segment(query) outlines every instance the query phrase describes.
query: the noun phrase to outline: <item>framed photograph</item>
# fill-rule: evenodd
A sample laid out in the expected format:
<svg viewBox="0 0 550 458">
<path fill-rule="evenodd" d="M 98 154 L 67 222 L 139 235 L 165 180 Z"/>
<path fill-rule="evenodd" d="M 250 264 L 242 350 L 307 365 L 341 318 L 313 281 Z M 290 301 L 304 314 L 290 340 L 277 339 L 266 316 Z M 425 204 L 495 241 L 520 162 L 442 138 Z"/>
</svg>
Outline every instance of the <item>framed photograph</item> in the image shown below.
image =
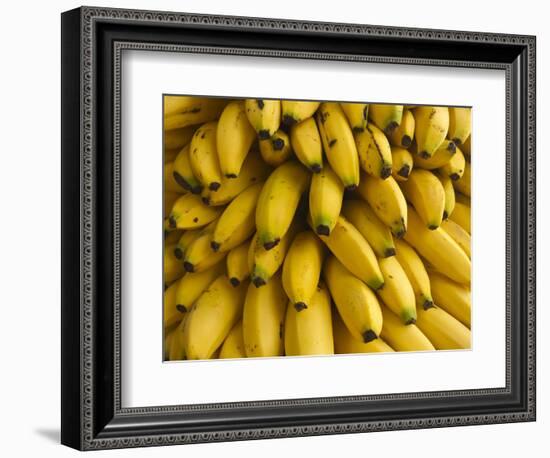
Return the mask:
<svg viewBox="0 0 550 458">
<path fill-rule="evenodd" d="M 530 421 L 535 419 L 535 37 L 514 35 L 83 7 L 62 14 L 62 444 L 84 450 Z"/>
</svg>

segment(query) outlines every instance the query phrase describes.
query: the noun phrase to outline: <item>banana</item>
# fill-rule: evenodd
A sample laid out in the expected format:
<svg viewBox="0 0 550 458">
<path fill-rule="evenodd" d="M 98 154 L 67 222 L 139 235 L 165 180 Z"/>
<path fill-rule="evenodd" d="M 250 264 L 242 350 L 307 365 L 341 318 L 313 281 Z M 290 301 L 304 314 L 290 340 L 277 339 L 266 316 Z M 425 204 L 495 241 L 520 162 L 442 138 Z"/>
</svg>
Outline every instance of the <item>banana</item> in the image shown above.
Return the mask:
<svg viewBox="0 0 550 458">
<path fill-rule="evenodd" d="M 459 225 L 450 219 L 443 222 L 441 228 L 450 235 L 456 243 L 462 248 L 469 258 L 471 258 L 471 243 L 470 234 Z"/>
<path fill-rule="evenodd" d="M 367 174 L 363 174 L 359 185 L 356 192 L 365 200 L 367 201 L 373 210 L 383 223 L 390 227 L 392 234 L 401 239 L 407 231 L 407 204 L 400 187 L 392 176 L 389 177 L 384 180 L 379 178 L 373 177 Z"/>
<path fill-rule="evenodd" d="M 471 157 L 471 133 L 466 140 L 461 146 L 461 151 L 462 149 L 463 154 L 469 158 Z"/>
<path fill-rule="evenodd" d="M 187 272 L 202 272 L 208 269 L 224 259 L 228 252 L 222 252 L 224 251 L 213 252 L 211 247 L 214 228 L 211 226 L 200 232 L 202 233 L 189 245 L 185 251 L 183 259 L 183 266 Z"/>
<path fill-rule="evenodd" d="M 250 244 L 250 240 L 248 240 L 228 252 L 226 260 L 226 264 L 227 274 L 232 285 L 236 287 L 250 276 L 250 272 L 248 262 L 248 253 Z"/>
<path fill-rule="evenodd" d="M 185 359 L 185 352 L 183 340 L 183 331 L 185 324 L 185 316 L 184 314 L 181 321 L 171 334 L 172 334 L 168 351 L 168 361 L 179 361 Z"/>
<path fill-rule="evenodd" d="M 285 355 L 290 356 L 313 355 L 327 355 L 334 354 L 334 347 L 332 323 L 331 310 L 331 301 L 330 296 L 325 286 L 322 284 L 315 287 L 314 293 L 306 309 L 299 311 L 295 308 L 291 302 L 287 305 L 284 329 L 284 335 Z"/>
<path fill-rule="evenodd" d="M 250 124 L 255 130 L 260 140 L 266 140 L 273 136 L 278 129 L 281 122 L 281 103 L 279 100 L 261 99 L 247 99 L 245 102 L 245 107 L 246 115 Z"/>
<path fill-rule="evenodd" d="M 177 259 L 183 259 L 184 254 L 189 245 L 195 240 L 199 237 L 204 230 L 209 230 L 214 227 L 217 221 L 215 220 L 203 228 L 200 229 L 186 230 L 181 236 L 178 240 L 176 246 L 174 250 L 174 254 Z"/>
<path fill-rule="evenodd" d="M 381 334 L 381 338 L 397 351 L 426 351 L 435 350 L 434 346 L 415 324 L 405 325 L 401 322 L 400 318 L 387 307 L 382 306 L 383 321 L 383 325 Z"/>
<path fill-rule="evenodd" d="M 390 145 L 386 136 L 377 126 L 369 122 L 364 130 L 360 131 L 355 134 L 355 142 L 361 168 L 368 173 L 373 176 L 384 179 L 390 176 L 392 171 L 392 155 Z"/>
<path fill-rule="evenodd" d="M 219 117 L 227 103 L 227 100 L 215 98 L 188 97 L 184 100 L 182 96 L 167 96 L 164 101 L 165 106 L 164 127 L 166 131 L 183 128 L 192 125 L 213 121 Z M 173 97 L 174 100 L 167 101 Z M 175 100 L 176 98 L 181 100 Z"/>
<path fill-rule="evenodd" d="M 447 220 L 449 216 L 453 212 L 455 205 L 456 200 L 455 196 L 455 192 L 452 180 L 447 176 L 440 173 L 436 171 L 434 175 L 438 178 L 442 185 L 445 193 L 445 205 L 443 213 L 443 221 Z"/>
<path fill-rule="evenodd" d="M 174 180 L 184 189 L 195 194 L 200 194 L 203 186 L 193 173 L 190 156 L 190 144 L 180 150 L 174 161 L 173 172 Z"/>
<path fill-rule="evenodd" d="M 469 329 L 449 314 L 439 307 L 434 306 L 425 310 L 421 308 L 418 311 L 417 321 L 416 325 L 426 336 L 438 351 L 439 350 L 469 349 L 471 345 L 471 334 Z"/>
<path fill-rule="evenodd" d="M 344 324 L 338 313 L 333 313 L 333 330 L 335 353 L 338 354 L 374 353 L 389 352 L 395 352 L 383 339 L 379 338 L 372 340 L 366 343 L 353 337 Z"/>
<path fill-rule="evenodd" d="M 246 282 L 237 287 L 232 287 L 225 275 L 220 275 L 201 295 L 187 314 L 183 331 L 183 339 L 186 356 L 189 360 L 211 358 L 240 318 L 242 313 L 247 287 Z"/>
<path fill-rule="evenodd" d="M 447 107 L 427 106 L 418 106 L 412 111 L 415 119 L 415 137 L 418 154 L 422 157 L 426 159 L 432 156 L 446 138 L 449 127 L 449 111 Z"/>
<path fill-rule="evenodd" d="M 378 257 L 386 257 L 395 255 L 395 247 L 392 235 L 390 230 L 376 215 L 370 206 L 364 200 L 346 200 L 343 206 L 342 213 L 347 220 L 363 235 Z"/>
<path fill-rule="evenodd" d="M 263 159 L 266 163 L 273 167 L 276 167 L 287 161 L 290 157 L 292 153 L 289 136 L 283 131 L 278 129 L 273 136 L 267 139 L 260 140 L 259 145 L 260 152 Z"/>
<path fill-rule="evenodd" d="M 291 125 L 302 121 L 312 116 L 318 108 L 321 102 L 283 100 L 281 101 L 282 121 L 285 125 Z"/>
<path fill-rule="evenodd" d="M 186 190 L 174 179 L 174 162 L 169 162 L 164 164 L 164 187 L 165 191 L 181 194 L 185 193 Z"/>
<path fill-rule="evenodd" d="M 310 231 L 305 231 L 297 234 L 294 239 L 289 249 L 284 261 L 282 275 L 283 286 L 292 306 L 299 311 L 309 307 L 310 303 L 318 285 L 320 276 L 323 259 L 323 246 L 319 239 Z"/>
<path fill-rule="evenodd" d="M 378 261 L 384 280 L 384 286 L 377 291 L 379 296 L 387 306 L 398 316 L 405 325 L 414 324 L 416 320 L 416 303 L 414 290 L 403 268 L 395 256 L 385 258 L 380 258 Z"/>
<path fill-rule="evenodd" d="M 189 311 L 193 304 L 215 279 L 219 277 L 224 271 L 224 262 L 218 262 L 218 263 L 203 271 L 194 273 L 190 272 L 188 273 L 177 282 L 176 294 L 174 308 L 180 312 L 180 314 Z"/>
<path fill-rule="evenodd" d="M 364 282 L 375 291 L 384 285 L 384 279 L 375 254 L 372 248 L 359 231 L 346 219 L 341 215 L 338 219 L 336 224 L 333 230 L 329 236 L 318 235 L 321 239 L 328 247 L 333 254 L 350 272 Z"/>
<path fill-rule="evenodd" d="M 266 178 L 270 172 L 270 168 L 262 159 L 259 153 L 251 151 L 247 156 L 239 174 L 238 178 L 229 178 L 223 177 L 220 188 L 215 193 L 205 188 L 202 193 L 201 196 L 204 203 L 211 206 L 218 206 L 227 204 L 248 187 L 253 184 Z"/>
<path fill-rule="evenodd" d="M 333 229 L 341 210 L 343 198 L 344 190 L 342 182 L 334 172 L 330 166 L 326 165 L 321 172 L 312 176 L 309 195 L 309 210 L 313 228 L 316 233 L 328 236 Z"/>
<path fill-rule="evenodd" d="M 227 251 L 239 245 L 247 239 L 252 236 L 255 230 L 255 215 L 258 199 L 263 186 L 263 182 L 259 182 L 249 187 L 235 198 L 225 209 L 218 220 L 212 236 L 211 247 L 213 251 Z"/>
<path fill-rule="evenodd" d="M 164 346 L 163 350 L 164 356 L 164 361 L 169 361 L 169 355 L 171 344 L 174 334 L 175 328 L 173 328 L 169 330 L 165 330 L 164 335 Z"/>
<path fill-rule="evenodd" d="M 353 135 L 343 111 L 338 103 L 322 103 L 317 112 L 316 119 L 326 157 L 330 165 L 348 190 L 355 189 L 359 183 L 359 159 Z"/>
<path fill-rule="evenodd" d="M 243 310 L 242 325 L 245 350 L 247 357 L 265 357 L 280 356 L 284 354 L 283 331 L 283 326 L 287 300 L 282 286 L 281 277 L 278 273 L 262 288 L 257 288 L 250 284 L 247 291 Z"/>
<path fill-rule="evenodd" d="M 196 129 L 196 126 L 189 126 L 182 128 L 168 131 L 164 131 L 164 148 L 167 150 L 177 150 L 178 152 L 185 146 L 189 144 Z"/>
<path fill-rule="evenodd" d="M 430 270 L 429 276 L 434 299 L 437 305 L 469 328 L 471 327 L 471 294 L 468 288 L 455 282 L 436 272 Z"/>
<path fill-rule="evenodd" d="M 163 218 L 164 217 L 165 219 L 170 212 L 175 202 L 181 195 L 180 193 L 173 192 L 165 190 L 164 193 Z"/>
<path fill-rule="evenodd" d="M 397 147 L 401 147 L 406 149 L 410 147 L 414 137 L 415 125 L 415 121 L 414 117 L 412 113 L 409 109 L 404 109 L 401 122 L 397 128 L 393 131 L 389 137 L 389 140 L 392 145 Z"/>
<path fill-rule="evenodd" d="M 458 145 L 463 144 L 470 135 L 471 129 L 471 108 L 451 107 L 449 109 L 449 128 L 447 136 L 450 139 Z"/>
<path fill-rule="evenodd" d="M 385 104 L 371 104 L 369 107 L 369 117 L 375 125 L 387 135 L 391 135 L 398 127 L 402 123 L 403 109 L 403 105 Z"/>
<path fill-rule="evenodd" d="M 309 169 L 315 173 L 319 173 L 323 167 L 322 148 L 321 140 L 318 128 L 313 118 L 308 118 L 293 125 L 290 131 L 290 139 L 292 148 L 297 158 Z"/>
<path fill-rule="evenodd" d="M 223 209 L 216 207 L 210 207 L 204 204 L 199 196 L 192 194 L 186 194 L 176 200 L 169 215 L 169 223 L 171 228 L 186 229 L 193 229 L 203 227 L 216 219 L 221 213 Z"/>
<path fill-rule="evenodd" d="M 219 119 L 216 136 L 216 143 L 219 156 L 219 162 L 221 173 L 228 178 L 234 178 L 238 177 L 243 163 L 256 137 L 256 132 L 248 120 L 244 101 L 233 101 L 226 106 Z"/>
<path fill-rule="evenodd" d="M 219 359 L 240 358 L 245 358 L 246 356 L 244 345 L 242 326 L 242 321 L 239 321 L 231 330 L 226 338 L 223 343 L 219 354 Z"/>
<path fill-rule="evenodd" d="M 404 181 L 408 179 L 409 175 L 413 168 L 414 164 L 413 157 L 411 153 L 407 150 L 401 147 L 393 146 L 391 147 L 392 163 L 392 175 L 396 181 Z"/>
<path fill-rule="evenodd" d="M 216 135 L 218 123 L 216 120 L 202 125 L 194 134 L 190 146 L 190 163 L 193 174 L 202 185 L 213 191 L 217 191 L 221 184 L 222 175 L 220 167 L 218 152 L 216 145 Z"/>
<path fill-rule="evenodd" d="M 467 206 L 467 207 L 471 207 L 471 201 L 470 197 L 463 194 L 457 191 L 455 193 L 455 199 L 457 203 L 460 203 Z"/>
<path fill-rule="evenodd" d="M 288 229 L 292 221 L 302 195 L 309 185 L 310 175 L 307 170 L 299 163 L 294 160 L 283 164 L 273 171 L 265 183 L 259 197 L 255 217 L 259 243 L 268 251 L 277 245 Z"/>
<path fill-rule="evenodd" d="M 426 226 L 431 230 L 438 228 L 442 221 L 446 202 L 445 195 L 445 191 L 440 181 L 434 174 L 427 170 L 421 169 L 414 169 L 409 176 L 409 180 L 400 183 L 401 188 L 405 197 L 413 206 Z"/>
<path fill-rule="evenodd" d="M 428 274 L 423 262 L 413 248 L 404 241 L 398 240 L 395 242 L 396 248 L 396 258 L 405 272 L 414 292 L 417 307 L 429 307 L 433 305 L 433 301 Z"/>
<path fill-rule="evenodd" d="M 345 325 L 354 338 L 366 343 L 378 338 L 382 329 L 382 312 L 376 295 L 360 280 L 347 270 L 341 262 L 334 256 L 329 256 L 325 262 L 323 269 L 323 275 L 331 294 L 332 298 Z"/>
<path fill-rule="evenodd" d="M 432 231 L 426 227 L 414 209 L 409 206 L 408 213 L 408 217 L 409 229 L 405 235 L 405 240 L 423 257 L 440 272 L 453 280 L 463 284 L 469 284 L 471 277 L 471 264 L 469 258 L 459 245 L 443 230 L 439 228 Z"/>
<path fill-rule="evenodd" d="M 418 168 L 429 170 L 437 169 L 444 166 L 452 159 L 456 152 L 456 144 L 448 140 L 444 140 L 440 146 L 430 158 L 423 158 L 414 151 L 417 148 L 414 146 L 410 149 L 413 149 L 414 165 Z"/>
<path fill-rule="evenodd" d="M 171 285 L 164 291 L 163 312 L 163 321 L 165 329 L 169 329 L 174 327 L 178 325 L 181 321 L 184 315 L 176 308 L 176 299 L 178 284 L 178 282 L 176 282 Z"/>
<path fill-rule="evenodd" d="M 453 182 L 455 189 L 459 192 L 469 197 L 471 196 L 471 166 L 470 162 L 466 161 L 463 174 L 459 179 Z"/>
<path fill-rule="evenodd" d="M 369 105 L 362 103 L 347 103 L 341 102 L 340 105 L 347 119 L 351 129 L 355 133 L 361 132 L 365 130 L 367 126 Z"/>
<path fill-rule="evenodd" d="M 163 258 L 164 262 L 164 267 L 163 271 L 164 275 L 164 284 L 170 284 L 184 275 L 185 271 L 180 261 L 174 256 L 174 252 L 175 244 L 171 245 L 165 245 Z"/>
<path fill-rule="evenodd" d="M 460 202 L 456 202 L 454 210 L 449 218 L 453 221 L 459 225 L 466 231 L 471 235 L 471 211 L 470 207 Z"/>
<path fill-rule="evenodd" d="M 466 165 L 465 157 L 460 149 L 456 147 L 456 151 L 451 160 L 441 167 L 439 169 L 442 174 L 450 177 L 453 181 L 457 181 L 463 176 Z"/>
</svg>

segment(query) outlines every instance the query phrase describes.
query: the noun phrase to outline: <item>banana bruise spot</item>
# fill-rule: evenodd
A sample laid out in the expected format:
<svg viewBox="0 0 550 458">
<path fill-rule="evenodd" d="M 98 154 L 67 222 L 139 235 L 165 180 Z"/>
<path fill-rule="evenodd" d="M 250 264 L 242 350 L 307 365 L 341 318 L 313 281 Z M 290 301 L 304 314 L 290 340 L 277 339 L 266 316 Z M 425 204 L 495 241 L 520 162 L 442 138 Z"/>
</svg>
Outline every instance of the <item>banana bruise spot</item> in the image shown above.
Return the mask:
<svg viewBox="0 0 550 458">
<path fill-rule="evenodd" d="M 252 283 L 256 286 L 254 287 L 258 288 L 265 285 L 266 285 L 266 281 L 263 278 L 259 277 L 255 277 L 252 279 Z"/>
<path fill-rule="evenodd" d="M 399 170 L 397 173 L 400 176 L 406 178 L 408 178 L 410 173 L 410 167 L 408 164 L 404 164 Z"/>
<path fill-rule="evenodd" d="M 178 247 L 177 246 L 174 250 L 174 256 L 178 259 L 182 259 L 183 257 L 183 251 Z"/>
<path fill-rule="evenodd" d="M 221 245 L 218 243 L 214 241 L 212 241 L 210 245 L 211 245 L 211 249 L 215 252 L 218 252 L 220 248 Z"/>
<path fill-rule="evenodd" d="M 259 109 L 261 110 L 263 109 L 265 104 L 264 103 L 262 99 L 256 99 L 256 103 Z"/>
<path fill-rule="evenodd" d="M 199 218 L 198 217 L 194 217 L 193 220 L 194 223 L 198 223 L 199 222 Z"/>
<path fill-rule="evenodd" d="M 187 312 L 187 308 L 183 305 L 181 304 L 176 305 L 175 307 L 178 311 L 182 313 L 186 313 Z"/>
<path fill-rule="evenodd" d="M 283 149 L 284 145 L 284 140 L 280 138 L 277 138 L 272 141 L 272 144 L 275 151 L 279 151 Z"/>
<path fill-rule="evenodd" d="M 363 342 L 366 343 L 370 342 L 378 338 L 378 337 L 374 331 L 370 330 L 369 330 L 362 334 L 363 340 Z"/>
<path fill-rule="evenodd" d="M 425 300 L 422 306 L 424 310 L 427 310 L 434 307 L 433 301 L 429 300 Z"/>
<path fill-rule="evenodd" d="M 279 244 L 280 240 L 280 238 L 277 238 L 273 240 L 268 242 L 265 242 L 264 245 L 263 244 L 265 250 L 268 251 L 270 250 Z"/>
<path fill-rule="evenodd" d="M 284 114 L 283 117 L 282 121 L 284 125 L 289 126 L 290 126 L 296 123 L 297 121 L 295 118 L 288 114 Z"/>
<path fill-rule="evenodd" d="M 240 283 L 239 279 L 235 277 L 231 277 L 229 280 L 231 285 L 234 287 L 238 287 L 240 284 Z"/>
<path fill-rule="evenodd" d="M 386 127 L 384 130 L 384 131 L 387 135 L 391 135 L 393 132 L 399 125 L 396 121 L 391 121 Z"/>
<path fill-rule="evenodd" d="M 270 134 L 268 130 L 267 129 L 263 129 L 258 132 L 258 136 L 260 139 L 261 140 L 266 140 L 270 138 Z"/>
<path fill-rule="evenodd" d="M 194 268 L 193 264 L 187 261 L 183 262 L 184 268 L 187 272 L 194 272 Z"/>
<path fill-rule="evenodd" d="M 294 305 L 295 308 L 297 312 L 299 312 L 303 310 L 308 308 L 306 304 L 303 302 L 296 302 Z"/>
<path fill-rule="evenodd" d="M 410 136 L 406 135 L 405 134 L 402 138 L 401 143 L 404 148 L 408 148 L 412 144 L 412 140 Z"/>
<path fill-rule="evenodd" d="M 331 148 L 337 143 L 337 139 L 333 139 L 329 141 L 329 147 L 331 147 Z"/>
<path fill-rule="evenodd" d="M 327 236 L 331 235 L 330 234 L 330 228 L 326 225 L 318 225 L 316 228 L 316 230 L 317 234 Z"/>
<path fill-rule="evenodd" d="M 384 256 L 387 257 L 395 256 L 396 252 L 395 248 L 386 248 L 384 251 Z"/>
<path fill-rule="evenodd" d="M 322 170 L 322 166 L 319 164 L 312 164 L 310 167 L 311 171 L 314 173 L 320 173 Z"/>
<path fill-rule="evenodd" d="M 212 182 L 209 184 L 209 188 L 210 190 L 215 192 L 216 191 L 220 188 L 221 184 L 222 183 L 216 182 Z"/>
</svg>

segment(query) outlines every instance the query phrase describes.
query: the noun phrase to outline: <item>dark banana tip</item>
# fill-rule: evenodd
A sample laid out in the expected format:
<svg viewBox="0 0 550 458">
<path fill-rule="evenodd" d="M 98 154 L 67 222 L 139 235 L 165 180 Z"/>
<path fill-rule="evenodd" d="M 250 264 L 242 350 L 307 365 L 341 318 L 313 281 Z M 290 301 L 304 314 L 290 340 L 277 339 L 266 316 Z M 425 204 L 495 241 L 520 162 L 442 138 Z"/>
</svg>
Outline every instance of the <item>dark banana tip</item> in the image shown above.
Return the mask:
<svg viewBox="0 0 550 458">
<path fill-rule="evenodd" d="M 457 181 L 461 178 L 460 177 L 457 173 L 452 173 L 450 176 L 451 180 L 456 181 Z"/>
<path fill-rule="evenodd" d="M 266 251 L 270 250 L 279 244 L 280 240 L 280 238 L 277 238 L 272 241 L 266 242 L 265 242 L 263 246 Z"/>
<path fill-rule="evenodd" d="M 422 306 L 424 310 L 427 310 L 434 307 L 433 301 L 429 300 L 425 300 Z"/>
<path fill-rule="evenodd" d="M 292 115 L 285 114 L 284 113 L 282 120 L 283 124 L 290 126 L 296 123 L 298 121 L 291 116 Z"/>
<path fill-rule="evenodd" d="M 199 184 L 190 189 L 190 190 L 192 194 L 200 194 L 202 191 L 202 186 Z"/>
<path fill-rule="evenodd" d="M 354 126 L 352 130 L 353 132 L 354 133 L 359 133 L 364 132 L 364 128 L 361 126 L 355 126 L 355 128 Z"/>
<path fill-rule="evenodd" d="M 452 141 L 450 141 L 448 145 L 447 150 L 453 153 L 453 155 L 456 151 L 456 142 Z"/>
<path fill-rule="evenodd" d="M 387 257 L 395 256 L 396 252 L 395 248 L 386 248 L 384 252 L 384 256 Z"/>
<path fill-rule="evenodd" d="M 263 100 L 261 99 L 256 99 L 256 103 L 259 109 L 261 110 L 264 108 L 264 104 L 265 105 Z"/>
<path fill-rule="evenodd" d="M 330 234 L 330 228 L 326 225 L 318 225 L 316 228 L 316 230 L 317 234 L 325 236 L 329 236 Z"/>
<path fill-rule="evenodd" d="M 386 179 L 391 175 L 391 171 L 392 171 L 391 167 L 385 166 L 381 169 L 380 176 L 382 179 Z"/>
<path fill-rule="evenodd" d="M 294 305 L 295 308 L 297 312 L 299 312 L 305 309 L 307 309 L 307 305 L 303 302 L 296 302 Z"/>
<path fill-rule="evenodd" d="M 258 132 L 258 136 L 260 140 L 266 140 L 270 138 L 270 134 L 268 130 L 264 129 L 263 129 Z"/>
<path fill-rule="evenodd" d="M 404 236 L 406 232 L 406 230 L 404 229 L 402 229 L 398 231 L 395 235 L 398 239 L 402 239 Z"/>
<path fill-rule="evenodd" d="M 170 215 L 168 219 L 168 223 L 170 228 L 176 228 L 177 224 L 176 219 L 174 216 Z"/>
<path fill-rule="evenodd" d="M 404 135 L 401 140 L 401 143 L 404 148 L 409 148 L 412 143 L 412 139 L 410 136 L 406 135 Z"/>
<path fill-rule="evenodd" d="M 378 338 L 378 337 L 374 331 L 370 330 L 369 330 L 362 334 L 364 343 L 367 343 L 372 341 Z"/>
<path fill-rule="evenodd" d="M 210 205 L 210 201 L 209 197 L 203 196 L 201 200 L 202 200 L 202 202 L 206 205 Z"/>
<path fill-rule="evenodd" d="M 178 304 L 177 306 L 176 304 L 176 309 L 180 312 L 182 313 L 186 313 L 187 312 L 187 308 L 183 305 L 182 304 Z"/>
<path fill-rule="evenodd" d="M 209 188 L 210 190 L 215 192 L 216 191 L 220 188 L 221 184 L 222 183 L 216 182 L 212 182 L 209 184 Z"/>
<path fill-rule="evenodd" d="M 219 251 L 220 247 L 220 244 L 214 241 L 212 241 L 210 245 L 211 245 L 211 249 L 215 252 Z"/>
<path fill-rule="evenodd" d="M 445 209 L 443 213 L 443 218 L 444 220 L 448 219 L 449 215 L 447 211 Z"/>
<path fill-rule="evenodd" d="M 405 322 L 405 325 L 409 325 L 417 323 L 416 322 L 416 318 L 411 318 Z"/>
<path fill-rule="evenodd" d="M 234 287 L 238 287 L 240 284 L 240 280 L 235 277 L 231 277 L 229 280 L 232 286 Z"/>
<path fill-rule="evenodd" d="M 399 169 L 400 170 L 396 173 L 400 176 L 404 178 L 408 178 L 410 173 L 410 168 L 409 164 L 405 164 Z"/>
<path fill-rule="evenodd" d="M 183 251 L 178 247 L 177 246 L 174 250 L 174 256 L 178 259 L 182 259 L 183 255 Z"/>
<path fill-rule="evenodd" d="M 252 281 L 256 288 L 258 288 L 265 285 L 266 283 L 267 282 L 263 279 L 259 277 L 254 277 Z"/>
<path fill-rule="evenodd" d="M 428 152 L 424 150 L 425 151 L 423 151 L 419 153 L 420 157 L 422 157 L 424 159 L 429 159 L 430 157 L 429 153 Z"/>
<path fill-rule="evenodd" d="M 435 230 L 440 226 L 435 225 L 431 224 L 433 225 L 428 225 L 428 229 L 431 230 Z"/>
<path fill-rule="evenodd" d="M 310 167 L 311 171 L 314 173 L 320 173 L 322 170 L 322 166 L 319 164 L 312 164 Z"/>
<path fill-rule="evenodd" d="M 184 268 L 187 272 L 194 272 L 194 268 L 193 264 L 187 261 L 186 260 L 183 264 Z"/>
<path fill-rule="evenodd" d="M 452 141 L 454 143 L 457 145 L 460 145 L 462 143 L 461 140 L 462 139 L 457 138 L 453 138 Z"/>
<path fill-rule="evenodd" d="M 352 184 L 350 185 L 349 185 L 345 187 L 345 191 L 349 192 L 354 191 L 357 187 L 357 185 L 356 184 Z"/>
<path fill-rule="evenodd" d="M 233 179 L 237 178 L 237 174 L 232 173 L 224 175 L 227 176 L 225 177 L 229 179 Z"/>
<path fill-rule="evenodd" d="M 391 135 L 393 132 L 399 125 L 396 121 L 393 121 L 389 123 L 384 130 L 384 131 L 387 135 Z"/>
<path fill-rule="evenodd" d="M 176 171 L 174 171 L 173 174 L 174 180 L 183 188 L 188 191 L 191 191 L 191 187 L 187 181 Z"/>
<path fill-rule="evenodd" d="M 272 143 L 274 150 L 279 151 L 283 149 L 284 145 L 284 140 L 280 138 L 277 138 L 273 140 Z"/>
</svg>

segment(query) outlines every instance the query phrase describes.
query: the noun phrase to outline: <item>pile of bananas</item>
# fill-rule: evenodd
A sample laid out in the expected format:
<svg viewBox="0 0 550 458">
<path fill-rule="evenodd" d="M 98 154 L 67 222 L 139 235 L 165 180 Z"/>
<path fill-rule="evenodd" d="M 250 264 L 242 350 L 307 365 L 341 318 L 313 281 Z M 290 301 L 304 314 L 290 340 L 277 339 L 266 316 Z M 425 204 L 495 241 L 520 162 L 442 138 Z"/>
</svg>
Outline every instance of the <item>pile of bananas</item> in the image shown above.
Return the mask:
<svg viewBox="0 0 550 458">
<path fill-rule="evenodd" d="M 165 207 L 164 298 L 165 356 L 166 360 L 261 357 L 347 353 L 470 349 L 470 153 L 471 109 L 465 108 L 252 99 L 243 100 L 176 96 L 166 96 L 164 102 Z"/>
</svg>

